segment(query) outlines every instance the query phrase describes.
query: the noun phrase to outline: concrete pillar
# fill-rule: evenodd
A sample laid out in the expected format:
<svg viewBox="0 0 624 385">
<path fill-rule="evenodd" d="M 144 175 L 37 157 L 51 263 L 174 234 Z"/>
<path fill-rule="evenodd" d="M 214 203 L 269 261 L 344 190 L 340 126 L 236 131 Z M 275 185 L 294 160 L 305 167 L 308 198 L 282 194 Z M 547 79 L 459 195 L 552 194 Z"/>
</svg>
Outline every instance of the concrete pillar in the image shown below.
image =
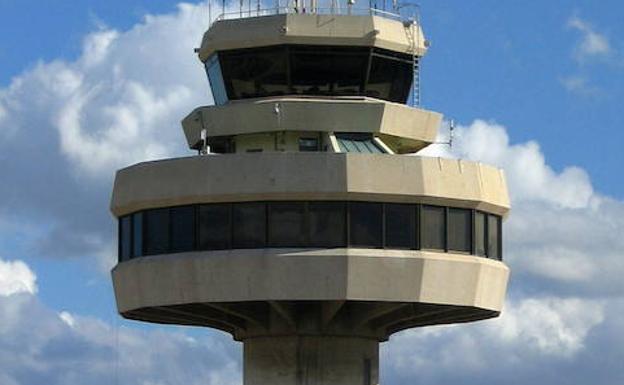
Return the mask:
<svg viewBox="0 0 624 385">
<path fill-rule="evenodd" d="M 286 336 L 282 337 L 260 337 L 244 340 L 244 385 L 377 385 L 379 377 L 379 344 L 377 340 L 355 337 L 311 336 Z"/>
</svg>

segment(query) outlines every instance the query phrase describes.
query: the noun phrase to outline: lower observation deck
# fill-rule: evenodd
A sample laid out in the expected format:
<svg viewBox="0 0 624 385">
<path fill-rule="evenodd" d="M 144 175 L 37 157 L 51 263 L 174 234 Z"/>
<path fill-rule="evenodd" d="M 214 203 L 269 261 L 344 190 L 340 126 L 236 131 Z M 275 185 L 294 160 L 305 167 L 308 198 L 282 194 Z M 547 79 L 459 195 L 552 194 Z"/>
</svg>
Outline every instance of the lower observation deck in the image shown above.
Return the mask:
<svg viewBox="0 0 624 385">
<path fill-rule="evenodd" d="M 327 334 L 351 336 L 358 335 L 383 341 L 396 331 L 418 326 L 475 321 L 497 316 L 502 308 L 509 272 L 502 262 L 468 255 L 422 251 L 340 248 L 336 249 L 258 249 L 179 253 L 139 258 L 118 264 L 112 272 L 119 311 L 124 317 L 152 322 L 208 326 L 231 332 L 236 339 L 280 334 L 313 335 Z"/>
</svg>

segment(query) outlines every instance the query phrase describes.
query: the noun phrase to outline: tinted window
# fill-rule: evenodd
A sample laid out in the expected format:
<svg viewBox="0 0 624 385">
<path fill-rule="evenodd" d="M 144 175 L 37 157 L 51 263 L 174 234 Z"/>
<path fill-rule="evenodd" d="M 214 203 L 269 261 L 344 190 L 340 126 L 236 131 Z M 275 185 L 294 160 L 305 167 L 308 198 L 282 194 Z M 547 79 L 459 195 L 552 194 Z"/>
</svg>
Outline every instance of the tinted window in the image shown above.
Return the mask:
<svg viewBox="0 0 624 385">
<path fill-rule="evenodd" d="M 213 96 L 214 101 L 216 105 L 222 105 L 226 103 L 228 99 L 223 81 L 223 77 L 217 53 L 208 59 L 205 64 L 206 71 L 208 76 Z"/>
<path fill-rule="evenodd" d="M 301 247 L 306 246 L 305 213 L 305 206 L 303 202 L 274 202 L 269 204 L 269 245 L 273 247 Z"/>
<path fill-rule="evenodd" d="M 225 52 L 219 54 L 226 87 L 230 99 L 236 99 L 267 96 L 282 95 L 288 92 L 286 68 L 286 51 L 284 46 L 267 48 Z"/>
<path fill-rule="evenodd" d="M 471 211 L 466 209 L 450 208 L 448 216 L 448 249 L 450 250 L 471 253 Z"/>
<path fill-rule="evenodd" d="M 372 55 L 371 67 L 365 93 L 368 96 L 403 103 L 407 101 L 411 87 L 413 70 L 412 63 L 406 60 L 378 54 Z"/>
<path fill-rule="evenodd" d="M 131 257 L 132 243 L 132 239 L 131 216 L 124 216 L 119 219 L 119 261 L 125 261 Z"/>
<path fill-rule="evenodd" d="M 318 151 L 319 149 L 318 139 L 316 138 L 300 138 L 299 141 L 299 151 L 306 152 L 306 151 L 313 152 Z"/>
<path fill-rule="evenodd" d="M 217 250 L 230 248 L 231 229 L 230 204 L 216 204 L 214 205 L 208 205 L 200 206 L 199 211 L 199 245 L 200 249 L 209 250 Z"/>
<path fill-rule="evenodd" d="M 144 242 L 145 255 L 161 254 L 169 252 L 169 209 L 155 209 L 153 210 L 148 210 L 144 212 L 145 237 Z"/>
<path fill-rule="evenodd" d="M 171 224 L 171 252 L 178 252 L 193 251 L 195 244 L 195 208 L 192 206 L 172 207 L 170 212 Z"/>
<path fill-rule="evenodd" d="M 134 257 L 143 255 L 143 213 L 135 213 L 132 220 L 133 226 L 133 255 Z"/>
<path fill-rule="evenodd" d="M 354 246 L 373 247 L 382 247 L 382 204 L 378 203 L 358 202 L 351 202 L 349 206 L 350 224 L 350 244 Z"/>
<path fill-rule="evenodd" d="M 423 249 L 432 249 L 445 250 L 445 208 L 441 207 L 424 205 L 421 210 L 422 220 L 421 218 L 422 233 L 421 240 Z"/>
<path fill-rule="evenodd" d="M 266 246 L 266 205 L 263 203 L 241 203 L 232 205 L 233 233 L 233 248 L 261 248 Z"/>
<path fill-rule="evenodd" d="M 309 202 L 309 232 L 310 246 L 317 247 L 341 247 L 346 245 L 346 218 L 345 203 L 341 202 Z"/>
<path fill-rule="evenodd" d="M 393 248 L 415 248 L 415 237 L 416 233 L 415 226 L 415 209 L 413 205 L 399 204 L 385 204 L 385 246 Z"/>
<path fill-rule="evenodd" d="M 476 255 L 482 256 L 486 256 L 486 243 L 487 245 L 486 236 L 487 233 L 486 228 L 486 215 L 481 212 L 475 212 L 475 251 Z"/>
<path fill-rule="evenodd" d="M 487 254 L 488 257 L 494 259 L 501 259 L 500 251 L 501 249 L 501 238 L 499 233 L 500 225 L 500 217 L 493 215 L 488 215 L 487 235 L 488 239 Z"/>
</svg>

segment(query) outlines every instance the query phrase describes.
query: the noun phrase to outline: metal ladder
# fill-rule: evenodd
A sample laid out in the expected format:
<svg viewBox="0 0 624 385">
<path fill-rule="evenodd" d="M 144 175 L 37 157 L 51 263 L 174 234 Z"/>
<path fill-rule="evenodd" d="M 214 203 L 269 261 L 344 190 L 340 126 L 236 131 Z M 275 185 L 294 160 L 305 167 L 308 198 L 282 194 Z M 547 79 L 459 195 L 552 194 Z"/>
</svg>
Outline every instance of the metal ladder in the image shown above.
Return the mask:
<svg viewBox="0 0 624 385">
<path fill-rule="evenodd" d="M 413 71 L 412 88 L 412 105 L 416 107 L 421 105 L 420 78 L 420 59 L 417 50 L 420 46 L 420 35 L 419 31 L 420 27 L 420 22 L 418 13 L 413 17 L 411 18 L 410 33 L 409 32 L 412 60 Z"/>
</svg>

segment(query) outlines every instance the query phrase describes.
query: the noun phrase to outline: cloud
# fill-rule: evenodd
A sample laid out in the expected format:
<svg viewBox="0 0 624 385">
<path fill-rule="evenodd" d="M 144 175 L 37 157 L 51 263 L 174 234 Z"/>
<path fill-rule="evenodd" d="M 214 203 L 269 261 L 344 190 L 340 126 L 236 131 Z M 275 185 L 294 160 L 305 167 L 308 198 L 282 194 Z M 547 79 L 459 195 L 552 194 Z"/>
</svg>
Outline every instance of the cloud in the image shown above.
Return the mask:
<svg viewBox="0 0 624 385">
<path fill-rule="evenodd" d="M 576 52 L 578 60 L 583 60 L 590 57 L 603 57 L 609 55 L 612 51 L 612 49 L 608 39 L 605 35 L 599 33 L 586 21 L 577 16 L 573 16 L 567 21 L 567 26 L 580 32 L 581 34 L 581 39 L 576 48 Z"/>
<path fill-rule="evenodd" d="M 578 75 L 572 75 L 574 76 L 563 77 L 559 79 L 560 82 L 567 91 L 583 96 L 593 97 L 602 95 L 603 91 L 599 88 L 591 84 L 587 77 L 582 76 Z"/>
<path fill-rule="evenodd" d="M 179 121 L 194 108 L 212 101 L 205 73 L 193 50 L 199 44 L 206 25 L 207 8 L 203 5 L 180 4 L 174 13 L 163 15 L 148 15 L 138 24 L 124 32 L 102 26 L 85 37 L 80 55 L 74 60 L 55 60 L 37 63 L 14 79 L 5 89 L 0 88 L 0 161 L 6 166 L 3 170 L 3 182 L 0 186 L 0 212 L 19 219 L 24 234 L 30 234 L 25 249 L 32 255 L 52 257 L 83 257 L 98 258 L 99 264 L 109 269 L 114 259 L 114 224 L 108 205 L 115 170 L 133 163 L 159 158 L 191 154 L 187 149 Z"/>
<path fill-rule="evenodd" d="M 44 305 L 31 289 L 14 291 L 8 296 L 4 294 L 7 280 L 4 268 L 10 264 L 0 264 L 0 308 L 2 312 L 0 319 L 0 384 L 35 384 L 66 385 L 99 384 L 106 385 L 118 383 L 130 384 L 205 385 L 237 385 L 241 383 L 241 375 L 239 346 L 234 344 L 224 333 L 208 332 L 203 337 L 195 338 L 171 328 L 167 331 L 163 329 L 140 330 L 129 327 L 112 325 L 92 317 L 86 317 L 64 311 L 60 313 Z M 13 274 L 22 275 L 24 270 L 34 275 L 26 264 L 20 261 L 10 263 Z"/>
<path fill-rule="evenodd" d="M 10 296 L 16 294 L 24 293 L 35 294 L 37 291 L 36 276 L 24 262 L 18 260 L 16 261 L 6 261 L 0 258 L 0 296 Z"/>
</svg>

